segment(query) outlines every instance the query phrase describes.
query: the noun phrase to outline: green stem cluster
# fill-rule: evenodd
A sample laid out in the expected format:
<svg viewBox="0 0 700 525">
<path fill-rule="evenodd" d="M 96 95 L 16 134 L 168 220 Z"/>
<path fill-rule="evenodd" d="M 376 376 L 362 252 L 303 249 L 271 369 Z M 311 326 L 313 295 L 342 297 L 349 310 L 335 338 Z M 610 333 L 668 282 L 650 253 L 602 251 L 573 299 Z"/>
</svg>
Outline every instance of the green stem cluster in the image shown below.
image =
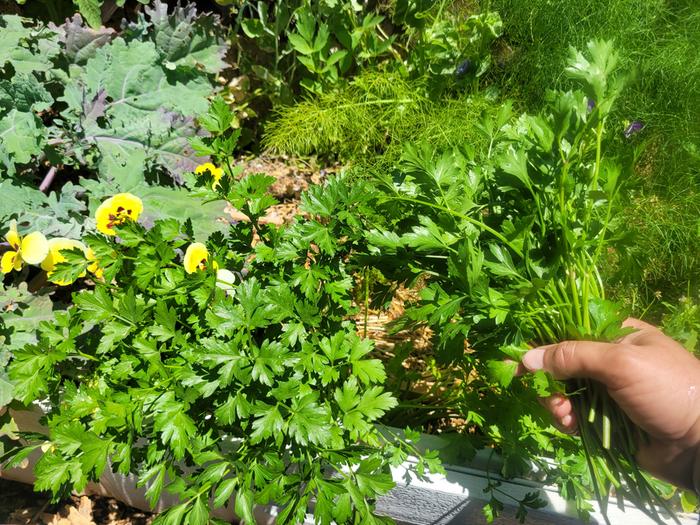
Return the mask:
<svg viewBox="0 0 700 525">
<path fill-rule="evenodd" d="M 602 336 L 591 315 L 591 305 L 595 300 L 605 300 L 605 292 L 597 267 L 598 259 L 605 242 L 615 193 L 608 196 L 608 205 L 603 224 L 596 230 L 593 224 L 593 198 L 588 199 L 582 215 L 582 225 L 585 243 L 574 247 L 568 242 L 567 234 L 572 228 L 570 217 L 576 214 L 568 205 L 565 183 L 573 162 L 562 154 L 562 166 L 557 197 L 559 208 L 559 237 L 565 265 L 563 279 L 553 279 L 539 292 L 537 301 L 532 305 L 526 319 L 540 342 L 595 339 Z M 567 382 L 566 389 L 572 399 L 582 444 L 589 467 L 595 494 L 607 524 L 607 507 L 611 487 L 615 489 L 619 502 L 623 491 L 646 514 L 659 523 L 663 521 L 657 510 L 657 506 L 665 509 L 677 520 L 665 501 L 638 467 L 635 458 L 639 441 L 648 438 L 629 418 L 609 395 L 605 386 L 589 379 L 574 379 Z M 599 192 L 604 122 L 602 117 L 595 128 L 595 162 L 587 190 L 591 195 Z M 594 254 L 589 253 L 588 244 L 594 247 Z"/>
</svg>

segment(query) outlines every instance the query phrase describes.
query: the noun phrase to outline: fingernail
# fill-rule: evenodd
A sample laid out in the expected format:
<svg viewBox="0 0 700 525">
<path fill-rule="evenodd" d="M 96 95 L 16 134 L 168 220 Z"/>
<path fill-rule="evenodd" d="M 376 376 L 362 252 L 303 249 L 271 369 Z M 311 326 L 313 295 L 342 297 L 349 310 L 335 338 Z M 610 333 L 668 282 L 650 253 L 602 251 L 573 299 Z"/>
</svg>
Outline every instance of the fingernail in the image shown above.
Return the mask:
<svg viewBox="0 0 700 525">
<path fill-rule="evenodd" d="M 536 348 L 529 351 L 523 356 L 522 363 L 529 371 L 535 371 L 543 369 L 544 365 L 543 361 L 545 350 L 544 348 Z"/>
</svg>

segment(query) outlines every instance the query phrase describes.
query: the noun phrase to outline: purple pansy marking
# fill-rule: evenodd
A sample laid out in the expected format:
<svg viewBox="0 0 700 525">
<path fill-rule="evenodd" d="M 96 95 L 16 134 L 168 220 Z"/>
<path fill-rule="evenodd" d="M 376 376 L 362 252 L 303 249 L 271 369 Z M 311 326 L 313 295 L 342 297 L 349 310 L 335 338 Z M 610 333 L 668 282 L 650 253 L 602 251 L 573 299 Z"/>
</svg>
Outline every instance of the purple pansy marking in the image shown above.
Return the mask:
<svg viewBox="0 0 700 525">
<path fill-rule="evenodd" d="M 642 130 L 646 126 L 643 122 L 635 120 L 633 121 L 625 128 L 624 133 L 625 138 L 629 139 L 633 135 L 637 133 Z"/>
</svg>

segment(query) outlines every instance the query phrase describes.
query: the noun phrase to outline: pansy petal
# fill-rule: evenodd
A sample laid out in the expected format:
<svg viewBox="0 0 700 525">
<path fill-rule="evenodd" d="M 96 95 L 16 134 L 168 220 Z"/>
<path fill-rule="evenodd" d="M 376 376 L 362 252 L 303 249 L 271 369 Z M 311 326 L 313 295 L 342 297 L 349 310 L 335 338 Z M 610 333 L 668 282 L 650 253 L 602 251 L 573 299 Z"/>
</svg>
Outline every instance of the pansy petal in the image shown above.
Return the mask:
<svg viewBox="0 0 700 525">
<path fill-rule="evenodd" d="M 143 211 L 143 204 L 140 198 L 130 193 L 121 193 L 113 196 L 113 205 L 117 210 L 120 208 L 124 209 L 132 220 L 137 220 L 140 215 Z"/>
<path fill-rule="evenodd" d="M 216 276 L 216 286 L 227 292 L 233 291 L 235 282 L 235 274 L 229 270 L 225 269 L 218 269 Z"/>
<path fill-rule="evenodd" d="M 23 260 L 30 264 L 39 264 L 45 259 L 49 252 L 49 247 L 47 239 L 42 233 L 37 231 L 38 232 L 33 232 L 23 238 L 21 244 L 21 250 L 20 252 Z"/>
<path fill-rule="evenodd" d="M 212 188 L 214 189 L 218 186 L 220 181 L 224 174 L 224 172 L 222 168 L 215 166 L 212 162 L 208 162 L 199 166 L 195 169 L 195 173 L 199 175 L 209 172 L 213 178 Z"/>
<path fill-rule="evenodd" d="M 95 214 L 96 226 L 98 231 L 106 235 L 115 235 L 115 231 L 109 226 L 111 222 L 110 218 L 110 214 L 112 214 L 113 204 L 113 198 L 109 198 L 98 206 Z"/>
<path fill-rule="evenodd" d="M 72 239 L 58 237 L 60 238 L 53 238 L 48 241 L 49 249 L 49 253 L 41 264 L 41 268 L 48 272 L 50 272 L 54 270 L 56 264 L 66 261 L 65 257 L 61 253 L 62 250 L 68 251 L 72 249 L 79 248 L 87 255 L 87 247 L 80 241 Z"/>
<path fill-rule="evenodd" d="M 15 259 L 18 253 L 13 251 L 8 251 L 3 254 L 0 260 L 0 271 L 4 274 L 10 273 L 14 269 L 15 263 Z"/>
<path fill-rule="evenodd" d="M 207 162 L 196 167 L 195 172 L 197 175 L 202 174 L 208 171 L 212 173 L 213 175 L 213 173 L 216 168 L 216 167 L 213 163 L 209 162 Z"/>
<path fill-rule="evenodd" d="M 208 260 L 208 251 L 206 247 L 203 243 L 196 242 L 189 245 L 186 250 L 183 261 L 184 270 L 189 274 L 194 273 L 200 269 L 202 262 Z"/>
<path fill-rule="evenodd" d="M 20 247 L 21 239 L 18 233 L 16 225 L 16 221 L 12 220 L 10 223 L 9 229 L 6 235 L 6 239 L 11 246 L 14 250 L 18 250 Z"/>
<path fill-rule="evenodd" d="M 104 275 L 104 271 L 96 262 L 91 264 L 88 267 L 88 271 L 94 275 L 97 279 L 103 279 Z"/>
<path fill-rule="evenodd" d="M 58 262 L 54 260 L 53 253 L 50 249 L 49 252 L 45 259 L 41 262 L 40 266 L 44 271 L 49 272 L 53 271 L 57 263 Z"/>
<path fill-rule="evenodd" d="M 90 262 L 87 267 L 87 270 L 101 280 L 104 274 L 104 270 L 99 266 L 99 261 L 98 261 L 94 252 L 91 247 L 87 247 L 86 252 L 86 257 Z"/>
<path fill-rule="evenodd" d="M 218 186 L 220 181 L 224 174 L 223 169 L 219 168 L 215 168 L 215 169 L 212 173 L 214 181 L 212 185 L 213 190 L 214 189 Z"/>
</svg>

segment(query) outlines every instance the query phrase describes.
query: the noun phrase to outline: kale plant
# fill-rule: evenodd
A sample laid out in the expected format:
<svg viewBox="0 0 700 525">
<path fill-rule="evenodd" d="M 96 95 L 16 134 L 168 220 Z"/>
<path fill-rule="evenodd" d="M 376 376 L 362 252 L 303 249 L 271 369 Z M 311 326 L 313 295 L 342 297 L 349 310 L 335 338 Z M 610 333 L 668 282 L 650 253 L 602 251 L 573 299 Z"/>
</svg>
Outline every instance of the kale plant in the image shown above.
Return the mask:
<svg viewBox="0 0 700 525">
<path fill-rule="evenodd" d="M 90 26 L 97 29 L 113 15 L 117 8 L 124 8 L 128 0 L 115 0 L 114 2 L 108 3 L 106 9 L 104 0 L 56 0 L 31 0 L 29 6 L 29 16 L 36 16 L 40 13 L 44 16 L 48 16 L 50 20 L 56 21 L 71 14 L 77 9 Z M 18 4 L 24 6 L 27 4 L 27 0 L 14 0 Z M 141 4 L 148 4 L 151 0 L 136 0 Z"/>
<path fill-rule="evenodd" d="M 167 172 L 166 184 L 181 183 L 183 173 L 192 171 L 198 164 L 188 140 L 197 133 L 195 117 L 207 111 L 213 77 L 224 68 L 225 34 L 216 15 L 197 14 L 193 6 L 177 7 L 169 13 L 167 5 L 157 1 L 119 35 L 110 28 L 91 29 L 85 26 L 79 14 L 60 26 L 33 23 L 17 16 L 0 16 L 0 136 L 0 177 L 12 192 L 29 194 L 18 186 L 42 170 L 40 190 L 48 192 L 52 184 L 62 184 L 61 173 L 78 170 L 85 175 L 96 174 L 105 191 L 145 190 Z M 211 208 L 196 224 L 211 222 L 221 210 Z M 28 208 L 17 208 L 13 211 L 23 223 L 34 222 L 26 215 Z M 36 192 L 33 207 L 47 207 Z M 70 221 L 64 229 L 74 230 L 80 225 Z M 95 193 L 92 199 L 99 200 L 105 194 Z M 182 198 L 174 190 L 173 199 Z M 57 216 L 67 216 L 67 209 Z"/>
</svg>

